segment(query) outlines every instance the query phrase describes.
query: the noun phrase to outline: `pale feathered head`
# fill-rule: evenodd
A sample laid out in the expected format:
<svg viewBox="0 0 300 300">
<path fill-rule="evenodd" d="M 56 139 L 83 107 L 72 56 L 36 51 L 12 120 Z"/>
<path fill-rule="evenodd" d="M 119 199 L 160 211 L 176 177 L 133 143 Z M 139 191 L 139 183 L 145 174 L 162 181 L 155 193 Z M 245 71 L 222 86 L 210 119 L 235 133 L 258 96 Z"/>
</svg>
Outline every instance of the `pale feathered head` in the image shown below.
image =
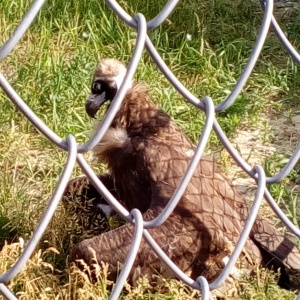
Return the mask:
<svg viewBox="0 0 300 300">
<path fill-rule="evenodd" d="M 124 79 L 127 70 L 124 64 L 119 61 L 115 59 L 102 59 L 98 65 L 95 71 L 91 88 L 91 92 L 86 102 L 85 106 L 87 114 L 91 117 L 94 117 L 101 106 L 104 102 L 113 100 L 113 99 L 121 85 Z M 131 82 L 128 87 L 129 89 L 131 86 Z"/>
</svg>

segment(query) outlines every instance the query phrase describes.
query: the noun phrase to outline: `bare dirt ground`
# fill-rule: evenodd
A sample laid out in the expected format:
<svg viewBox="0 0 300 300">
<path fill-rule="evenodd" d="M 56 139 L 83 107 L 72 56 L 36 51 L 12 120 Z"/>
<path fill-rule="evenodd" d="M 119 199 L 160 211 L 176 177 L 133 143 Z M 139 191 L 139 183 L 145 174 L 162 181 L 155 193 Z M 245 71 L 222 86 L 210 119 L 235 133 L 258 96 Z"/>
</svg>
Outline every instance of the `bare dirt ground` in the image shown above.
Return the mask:
<svg viewBox="0 0 300 300">
<path fill-rule="evenodd" d="M 283 111 L 280 115 L 272 115 L 267 117 L 260 123 L 264 125 L 257 129 L 244 129 L 239 131 L 231 141 L 232 143 L 251 167 L 258 164 L 264 166 L 265 159 L 269 159 L 275 155 L 280 157 L 280 158 L 285 164 L 292 155 L 300 141 L 300 110 L 294 110 L 293 112 L 288 114 Z M 240 193 L 246 197 L 249 202 L 253 201 L 257 186 L 254 180 L 238 167 L 234 161 L 233 162 L 227 170 L 227 174 Z M 274 219 L 274 214 L 268 205 L 264 200 L 262 207 L 263 214 L 265 214 Z M 299 180 L 295 180 L 297 182 L 288 188 L 292 188 L 295 193 L 300 192 Z M 298 215 L 300 212 L 300 203 L 298 203 Z"/>
</svg>

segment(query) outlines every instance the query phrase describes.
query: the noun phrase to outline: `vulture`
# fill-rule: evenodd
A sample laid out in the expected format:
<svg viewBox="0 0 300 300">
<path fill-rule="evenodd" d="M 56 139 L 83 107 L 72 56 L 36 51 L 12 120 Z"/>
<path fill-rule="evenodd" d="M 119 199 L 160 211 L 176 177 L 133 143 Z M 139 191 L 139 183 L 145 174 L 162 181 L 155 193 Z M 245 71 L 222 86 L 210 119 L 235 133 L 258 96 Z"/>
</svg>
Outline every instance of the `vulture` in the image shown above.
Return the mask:
<svg viewBox="0 0 300 300">
<path fill-rule="evenodd" d="M 160 108 L 152 102 L 147 86 L 142 83 L 133 82 L 129 85 L 120 108 L 104 137 L 93 150 L 99 162 L 107 164 L 107 173 L 97 175 L 112 194 L 129 210 L 136 208 L 141 211 L 144 220 L 151 220 L 159 215 L 170 199 L 182 178 L 192 158 L 195 146 L 170 117 Z M 203 156 L 176 208 L 167 220 L 160 226 L 149 230 L 151 235 L 167 255 L 181 270 L 194 279 L 201 275 L 206 277 L 209 282 L 213 281 L 222 271 L 238 240 L 249 212 L 249 206 L 227 178 L 221 172 L 211 156 Z M 300 250 L 288 239 L 262 216 L 258 215 L 240 257 L 236 267 L 245 272 L 255 269 L 257 265 L 277 270 L 280 269 L 279 286 L 289 289 L 300 289 Z M 82 240 L 71 249 L 70 261 L 84 260 L 91 267 L 97 259 L 97 263 L 106 262 L 109 266 L 109 278 L 115 280 L 119 269 L 119 263 L 124 263 L 130 247 L 134 231 L 134 224 L 126 223 L 120 227 Z M 88 115 L 93 118 L 103 103 L 112 101 L 126 73 L 126 65 L 115 59 L 103 59 L 96 68 L 90 94 L 86 102 L 85 108 Z M 78 177 L 69 182 L 64 197 L 65 206 L 75 205 L 74 213 L 89 217 L 85 227 L 91 226 L 95 219 L 112 213 L 105 201 L 86 177 Z M 157 274 L 170 278 L 177 277 L 155 254 L 143 238 L 128 280 L 133 283 L 140 276 L 148 276 L 153 279 Z M 72 194 L 83 200 L 72 202 Z"/>
</svg>

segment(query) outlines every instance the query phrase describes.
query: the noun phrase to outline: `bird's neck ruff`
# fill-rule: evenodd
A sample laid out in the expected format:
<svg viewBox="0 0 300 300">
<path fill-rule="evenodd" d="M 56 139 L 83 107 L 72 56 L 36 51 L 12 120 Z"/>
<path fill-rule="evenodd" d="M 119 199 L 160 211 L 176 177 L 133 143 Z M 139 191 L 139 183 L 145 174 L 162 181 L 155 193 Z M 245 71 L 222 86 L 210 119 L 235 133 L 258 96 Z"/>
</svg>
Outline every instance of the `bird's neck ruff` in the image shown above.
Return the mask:
<svg viewBox="0 0 300 300">
<path fill-rule="evenodd" d="M 137 83 L 130 89 L 128 91 L 124 98 L 120 108 L 113 121 L 110 127 L 98 145 L 94 149 L 94 154 L 103 162 L 107 162 L 111 156 L 111 152 L 118 149 L 124 149 L 124 144 L 128 143 L 133 138 L 140 138 L 140 140 L 155 139 L 159 138 L 161 132 L 166 131 L 165 138 L 171 130 L 170 129 L 173 125 L 170 117 L 152 102 L 150 98 L 147 86 L 141 83 Z"/>
<path fill-rule="evenodd" d="M 170 124 L 170 117 L 157 106 L 153 103 L 150 97 L 147 86 L 145 84 L 137 83 L 130 89 L 128 91 L 124 99 L 120 109 L 115 118 L 112 124 L 112 127 L 116 128 L 116 127 L 124 129 L 127 133 L 129 137 L 135 136 L 139 136 L 143 138 L 148 138 L 151 136 L 157 135 L 158 133 Z"/>
<path fill-rule="evenodd" d="M 138 123 L 141 127 L 141 125 L 147 123 L 148 119 L 154 116 L 155 112 L 160 109 L 151 101 L 148 89 L 146 85 L 141 83 L 133 84 L 133 87 L 129 89 L 124 99 L 119 111 L 116 116 L 112 125 L 114 127 L 120 127 L 126 129 L 127 132 L 134 128 L 137 129 Z"/>
</svg>

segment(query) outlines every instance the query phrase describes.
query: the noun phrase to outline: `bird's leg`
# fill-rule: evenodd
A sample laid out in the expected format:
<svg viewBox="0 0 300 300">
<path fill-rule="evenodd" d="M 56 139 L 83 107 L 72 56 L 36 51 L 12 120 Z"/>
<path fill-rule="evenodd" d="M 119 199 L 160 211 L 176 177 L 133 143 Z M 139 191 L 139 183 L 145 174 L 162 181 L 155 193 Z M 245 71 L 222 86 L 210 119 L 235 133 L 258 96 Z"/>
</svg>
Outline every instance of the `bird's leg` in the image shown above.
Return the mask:
<svg viewBox="0 0 300 300">
<path fill-rule="evenodd" d="M 62 200 L 63 205 L 69 215 L 76 218 L 79 226 L 82 227 L 83 231 L 88 231 L 92 233 L 98 234 L 106 230 L 103 227 L 105 220 L 113 214 L 113 210 L 90 182 L 86 176 L 83 176 L 70 180 L 66 188 Z M 101 174 L 97 176 L 110 192 L 116 197 L 116 192 L 114 188 L 113 181 L 109 174 Z"/>
</svg>

